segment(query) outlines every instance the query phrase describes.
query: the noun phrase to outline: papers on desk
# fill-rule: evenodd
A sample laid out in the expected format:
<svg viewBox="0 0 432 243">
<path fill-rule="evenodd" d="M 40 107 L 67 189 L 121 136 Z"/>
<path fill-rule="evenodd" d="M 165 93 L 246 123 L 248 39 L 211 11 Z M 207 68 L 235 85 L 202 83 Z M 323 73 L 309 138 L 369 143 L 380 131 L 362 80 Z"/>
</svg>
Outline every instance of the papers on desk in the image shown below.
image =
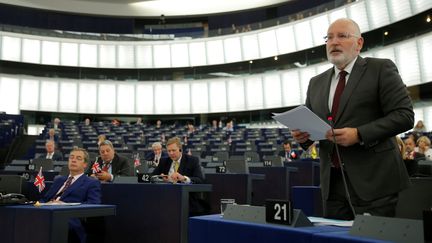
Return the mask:
<svg viewBox="0 0 432 243">
<path fill-rule="evenodd" d="M 37 202 L 33 205 L 37 207 L 40 206 L 74 206 L 82 204 L 80 203 L 69 203 L 58 201 L 52 201 L 45 203 L 41 203 Z"/>
<path fill-rule="evenodd" d="M 348 227 L 352 227 L 354 221 L 353 220 L 349 221 L 342 220 L 330 219 L 318 217 L 308 217 L 309 220 L 315 225 L 322 225 L 320 226 L 327 225 L 335 226 Z"/>
<path fill-rule="evenodd" d="M 283 113 L 274 114 L 273 119 L 286 126 L 291 130 L 297 129 L 306 132 L 310 133 L 310 139 L 315 141 L 316 140 L 321 140 L 325 139 L 325 133 L 331 129 L 330 125 L 319 117 L 308 108 L 302 105 L 290 110 Z"/>
</svg>

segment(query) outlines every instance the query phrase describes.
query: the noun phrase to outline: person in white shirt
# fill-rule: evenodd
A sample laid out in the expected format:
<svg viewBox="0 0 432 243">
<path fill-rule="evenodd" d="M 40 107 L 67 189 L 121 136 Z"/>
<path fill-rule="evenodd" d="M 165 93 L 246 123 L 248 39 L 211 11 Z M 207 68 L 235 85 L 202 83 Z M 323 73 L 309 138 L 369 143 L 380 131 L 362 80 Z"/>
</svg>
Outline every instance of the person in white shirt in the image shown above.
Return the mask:
<svg viewBox="0 0 432 243">
<path fill-rule="evenodd" d="M 54 161 L 61 161 L 63 160 L 63 156 L 61 152 L 55 150 L 55 142 L 52 140 L 47 140 L 45 144 L 46 153 L 43 154 L 38 157 L 39 158 L 51 159 Z"/>
</svg>

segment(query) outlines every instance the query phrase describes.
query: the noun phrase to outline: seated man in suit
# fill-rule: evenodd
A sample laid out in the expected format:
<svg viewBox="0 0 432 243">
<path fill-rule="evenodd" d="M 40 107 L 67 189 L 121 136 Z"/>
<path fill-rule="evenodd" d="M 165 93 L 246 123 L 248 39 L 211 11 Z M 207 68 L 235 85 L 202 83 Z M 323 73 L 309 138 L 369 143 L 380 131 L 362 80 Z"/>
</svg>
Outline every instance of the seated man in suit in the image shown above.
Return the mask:
<svg viewBox="0 0 432 243">
<path fill-rule="evenodd" d="M 89 162 L 89 157 L 87 151 L 81 148 L 74 148 L 71 152 L 69 157 L 68 166 L 70 174 L 69 176 L 61 176 L 56 178 L 49 190 L 43 197 L 42 202 L 49 202 L 47 201 L 59 202 L 93 204 L 101 204 L 101 186 L 99 181 L 84 174 L 86 168 Z M 71 235 L 71 241 L 78 240 L 72 237 L 78 237 L 80 242 L 85 242 L 86 234 L 84 228 L 83 228 L 79 219 L 71 219 L 69 223 L 71 231 L 76 233 L 77 236 Z"/>
<path fill-rule="evenodd" d="M 55 142 L 52 140 L 47 140 L 45 144 L 46 153 L 39 156 L 39 158 L 47 159 L 51 159 L 54 161 L 61 161 L 63 160 L 63 156 L 61 152 L 57 151 L 55 151 Z"/>
<path fill-rule="evenodd" d="M 181 153 L 181 140 L 177 137 L 173 137 L 168 140 L 167 143 L 168 158 L 161 158 L 160 162 L 153 172 L 153 175 L 161 175 L 165 181 L 169 181 L 175 183 L 199 184 L 204 182 L 204 176 L 198 158 L 193 156 Z M 205 214 L 208 210 L 207 204 L 199 196 L 201 195 L 194 193 L 190 193 L 190 216 Z"/>
<path fill-rule="evenodd" d="M 154 142 L 152 145 L 152 149 L 153 151 L 146 155 L 145 158 L 146 161 L 152 161 L 152 165 L 153 167 L 157 167 L 161 158 L 167 158 L 168 156 L 168 155 L 164 150 L 163 152 L 162 144 L 159 142 Z"/>
<path fill-rule="evenodd" d="M 169 157 L 161 159 L 158 165 L 153 172 L 153 175 L 160 175 L 164 176 L 164 180 L 173 182 L 192 183 L 203 183 L 204 177 L 199 163 L 199 159 L 196 157 L 183 154 L 181 150 L 182 146 L 179 137 L 173 137 L 167 141 L 167 149 Z"/>
<path fill-rule="evenodd" d="M 290 161 L 300 159 L 300 155 L 301 155 L 300 151 L 299 151 L 292 149 L 292 146 L 291 141 L 287 140 L 285 140 L 283 144 L 283 146 L 284 150 L 279 152 L 278 155 L 280 157 L 284 160 L 283 161 L 289 162 Z"/>
<path fill-rule="evenodd" d="M 104 140 L 99 147 L 100 158 L 96 161 L 90 166 L 88 170 L 88 174 L 99 179 L 101 181 L 108 182 L 112 182 L 115 176 L 121 175 L 124 176 L 130 176 L 130 167 L 128 162 L 126 158 L 121 156 L 116 153 L 112 143 L 108 140 Z M 95 172 L 94 167 L 101 168 Z M 100 166 L 92 166 L 97 162 Z"/>
</svg>

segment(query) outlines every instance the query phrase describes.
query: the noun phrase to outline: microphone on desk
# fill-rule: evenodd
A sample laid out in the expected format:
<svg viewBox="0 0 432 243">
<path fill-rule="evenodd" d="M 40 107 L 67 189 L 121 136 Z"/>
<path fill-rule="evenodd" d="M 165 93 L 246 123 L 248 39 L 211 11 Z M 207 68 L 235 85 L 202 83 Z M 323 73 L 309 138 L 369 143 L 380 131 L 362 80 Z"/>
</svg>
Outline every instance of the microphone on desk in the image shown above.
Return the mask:
<svg viewBox="0 0 432 243">
<path fill-rule="evenodd" d="M 327 116 L 327 119 L 331 128 L 333 142 L 335 147 L 336 153 L 339 163 L 343 181 L 346 196 L 347 202 L 348 200 L 349 205 L 354 217 L 355 217 L 356 213 L 354 207 L 353 207 L 350 194 L 348 190 L 348 186 L 346 180 L 344 168 L 344 165 L 341 159 L 341 158 L 338 146 L 336 142 L 336 136 L 334 130 L 334 125 L 332 113 Z"/>
</svg>

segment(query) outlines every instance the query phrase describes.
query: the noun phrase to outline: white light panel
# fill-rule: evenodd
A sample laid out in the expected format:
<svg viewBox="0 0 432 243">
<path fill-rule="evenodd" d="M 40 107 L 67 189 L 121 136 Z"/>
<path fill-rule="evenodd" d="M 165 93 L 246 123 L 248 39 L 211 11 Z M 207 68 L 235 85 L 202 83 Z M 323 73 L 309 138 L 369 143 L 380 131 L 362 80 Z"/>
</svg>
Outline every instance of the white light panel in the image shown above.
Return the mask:
<svg viewBox="0 0 432 243">
<path fill-rule="evenodd" d="M 115 68 L 116 66 L 116 46 L 114 45 L 99 45 L 99 67 L 108 68 Z"/>
<path fill-rule="evenodd" d="M 387 1 L 385 0 L 368 0 L 368 7 L 370 23 L 370 28 L 373 29 L 388 25 L 390 22 L 390 20 L 388 12 Z"/>
<path fill-rule="evenodd" d="M 396 58 L 393 45 L 382 49 L 378 50 L 375 52 L 374 52 L 373 56 L 377 58 L 386 58 L 392 60 L 395 64 L 396 62 Z M 365 57 L 364 53 L 362 53 L 362 56 Z"/>
<path fill-rule="evenodd" d="M 45 111 L 58 111 L 58 89 L 59 85 L 58 81 L 46 81 L 42 80 L 41 82 L 40 91 L 40 110 Z"/>
<path fill-rule="evenodd" d="M 243 78 L 239 78 L 237 79 L 233 79 L 228 81 L 228 111 L 239 111 L 244 110 L 246 109 L 245 102 L 245 91 L 244 82 Z"/>
<path fill-rule="evenodd" d="M 388 5 L 390 6 L 389 10 L 390 14 L 390 19 L 391 17 L 392 22 L 396 22 L 400 20 L 404 19 L 411 16 L 412 12 L 411 9 L 411 1 L 403 0 L 390 0 L 387 2 L 391 3 Z"/>
<path fill-rule="evenodd" d="M 1 55 L 2 53 L 2 60 L 16 61 L 20 61 L 21 57 L 21 39 L 16 37 L 3 36 L 1 44 L 2 44 L 2 50 Z"/>
<path fill-rule="evenodd" d="M 370 30 L 367 13 L 365 0 L 351 4 L 348 8 L 348 12 L 351 19 L 352 19 L 358 24 L 361 31 L 363 33 L 369 30 Z"/>
<path fill-rule="evenodd" d="M 395 50 L 397 58 L 397 65 L 400 74 L 403 80 L 407 86 L 409 86 L 421 83 L 420 76 L 420 72 L 418 58 L 417 45 L 415 40 L 410 41 L 397 46 Z"/>
<path fill-rule="evenodd" d="M 316 46 L 323 45 L 325 44 L 324 39 L 323 37 L 327 35 L 327 29 L 329 25 L 328 17 L 327 14 L 323 14 L 325 15 L 318 16 L 310 21 L 311 26 L 312 30 L 313 40 L 313 44 Z"/>
<path fill-rule="evenodd" d="M 0 80 L 0 111 L 4 111 L 8 114 L 19 114 L 19 94 L 20 82 L 18 78 L 1 77 Z"/>
<path fill-rule="evenodd" d="M 207 65 L 206 56 L 205 42 L 191 42 L 193 43 L 189 43 L 189 47 L 190 65 L 193 66 L 198 66 Z"/>
<path fill-rule="evenodd" d="M 182 67 L 189 66 L 188 45 L 187 43 L 180 43 L 178 44 L 172 44 L 171 47 L 171 63 L 172 67 Z"/>
<path fill-rule="evenodd" d="M 282 84 L 283 102 L 284 106 L 292 106 L 305 103 L 305 99 L 301 99 L 301 95 L 299 71 L 296 68 L 295 70 L 291 70 L 287 72 L 282 73 Z"/>
<path fill-rule="evenodd" d="M 153 88 L 153 84 L 149 83 L 150 84 L 137 84 L 136 87 L 136 112 L 139 114 L 153 114 L 154 112 L 154 101 Z"/>
<path fill-rule="evenodd" d="M 173 83 L 173 110 L 175 114 L 187 114 L 191 112 L 190 95 L 190 90 L 189 83 L 183 82 L 177 82 Z"/>
<path fill-rule="evenodd" d="M 77 110 L 77 105 L 78 99 L 77 101 L 78 84 L 75 82 L 60 81 L 60 85 L 59 108 L 59 112 L 76 112 Z"/>
<path fill-rule="evenodd" d="M 244 60 L 252 60 L 257 59 L 261 56 L 259 56 L 259 51 L 258 38 L 256 34 L 252 34 L 250 35 L 246 35 L 241 37 L 242 39 L 242 51 Z"/>
<path fill-rule="evenodd" d="M 154 60 L 154 67 L 159 68 L 171 67 L 171 62 L 170 45 L 168 44 L 164 44 L 166 45 L 155 45 L 153 46 L 154 54 L 153 56 Z"/>
<path fill-rule="evenodd" d="M 265 108 L 269 108 L 282 107 L 281 87 L 281 83 L 279 73 L 274 73 L 276 74 L 265 75 L 263 78 L 264 96 L 264 100 Z"/>
<path fill-rule="evenodd" d="M 431 8 L 432 8 L 432 1 L 428 0 L 416 0 L 411 2 L 413 7 L 413 13 L 417 14 L 418 13 L 422 12 Z M 428 127 L 430 127 L 429 125 Z"/>
<path fill-rule="evenodd" d="M 258 34 L 259 45 L 260 49 L 260 57 L 263 58 L 267 57 L 276 56 L 278 53 L 278 49 L 276 37 L 275 30 L 271 30 L 262 32 Z"/>
<path fill-rule="evenodd" d="M 191 83 L 191 96 L 192 112 L 195 113 L 205 113 L 209 111 L 208 106 L 209 102 L 208 101 L 209 97 L 208 92 L 208 86 L 207 82 L 203 81 L 196 81 Z"/>
<path fill-rule="evenodd" d="M 421 62 L 419 63 L 422 71 L 423 76 L 422 79 L 424 82 L 431 81 L 432 79 L 432 67 L 432 59 L 430 54 L 430 50 L 432 50 L 432 35 L 428 35 L 428 36 L 422 38 L 418 41 L 419 47 L 420 58 Z"/>
<path fill-rule="evenodd" d="M 278 44 L 279 53 L 282 54 L 294 52 L 297 50 L 296 47 L 294 29 L 293 25 L 288 25 L 290 26 L 286 26 L 276 29 L 277 44 Z"/>
<path fill-rule="evenodd" d="M 207 46 L 207 56 L 208 64 L 211 65 L 220 64 L 224 63 L 224 57 L 223 44 L 222 40 L 215 40 L 211 41 L 208 41 L 206 42 Z"/>
<path fill-rule="evenodd" d="M 295 32 L 295 36 L 298 50 L 301 50 L 309 48 L 313 46 L 313 41 L 312 34 L 310 26 L 310 21 L 304 21 L 294 25 Z"/>
<path fill-rule="evenodd" d="M 118 63 L 118 67 L 121 68 L 133 68 L 135 67 L 134 50 L 134 46 L 132 45 L 118 45 L 118 58 L 117 56 Z"/>
<path fill-rule="evenodd" d="M 20 106 L 20 110 L 38 110 L 39 100 L 39 82 L 38 80 L 26 79 L 22 79 L 21 81 Z"/>
<path fill-rule="evenodd" d="M 117 87 L 117 113 L 120 114 L 134 114 L 135 112 L 135 85 L 130 83 L 126 84 L 118 84 Z"/>
<path fill-rule="evenodd" d="M 49 41 L 42 41 L 42 64 L 51 65 L 59 65 L 60 61 L 60 44 L 59 42 Z"/>
<path fill-rule="evenodd" d="M 98 88 L 98 113 L 107 114 L 117 113 L 116 112 L 116 105 L 117 101 L 116 96 L 117 98 L 116 91 L 116 86 L 113 82 L 111 83 L 99 83 Z"/>
<path fill-rule="evenodd" d="M 140 45 L 136 46 L 136 57 L 137 67 L 144 68 L 152 68 L 153 66 L 153 55 L 152 46 L 148 45 Z"/>
<path fill-rule="evenodd" d="M 158 114 L 171 114 L 172 112 L 172 92 L 171 83 L 157 83 L 154 88 L 155 90 L 155 99 L 154 97 L 155 103 L 155 113 Z"/>
<path fill-rule="evenodd" d="M 40 54 L 41 50 L 40 46 L 40 42 L 39 40 L 31 39 L 22 39 L 22 44 L 23 48 L 22 53 L 22 60 L 23 62 L 34 63 L 40 63 Z"/>
<path fill-rule="evenodd" d="M 246 87 L 246 91 L 247 109 L 251 110 L 260 109 L 264 108 L 263 101 L 263 88 L 261 76 L 250 76 L 252 77 L 247 77 L 245 81 Z"/>
<path fill-rule="evenodd" d="M 340 8 L 334 11 L 331 11 L 329 14 L 329 22 L 332 23 L 338 19 L 343 18 L 347 18 L 347 16 L 346 9 L 342 7 L 343 8 Z"/>
<path fill-rule="evenodd" d="M 80 44 L 80 53 L 79 58 L 80 62 L 80 66 L 85 67 L 97 67 L 97 63 L 98 59 L 97 58 L 98 54 L 98 50 L 97 45 L 91 44 Z"/>
<path fill-rule="evenodd" d="M 211 81 L 209 85 L 210 85 L 210 112 L 223 112 L 227 110 L 226 93 L 226 84 L 224 80 L 213 80 L 215 81 Z"/>
<path fill-rule="evenodd" d="M 76 43 L 72 43 L 62 42 L 61 45 L 61 56 L 60 63 L 61 65 L 70 66 L 78 66 L 78 44 Z"/>
<path fill-rule="evenodd" d="M 78 107 L 78 111 L 81 113 L 96 113 L 97 111 L 97 83 L 95 82 L 80 82 L 79 85 L 79 92 Z"/>
<path fill-rule="evenodd" d="M 310 79 L 316 75 L 317 74 L 316 71 L 315 66 L 311 66 L 304 68 L 300 69 L 300 87 L 302 100 L 306 100 L 307 92 L 308 87 Z"/>
<path fill-rule="evenodd" d="M 224 40 L 224 49 L 226 62 L 230 62 L 229 63 L 242 61 L 241 45 L 239 37 L 232 37 L 234 38 L 229 38 Z"/>
</svg>

